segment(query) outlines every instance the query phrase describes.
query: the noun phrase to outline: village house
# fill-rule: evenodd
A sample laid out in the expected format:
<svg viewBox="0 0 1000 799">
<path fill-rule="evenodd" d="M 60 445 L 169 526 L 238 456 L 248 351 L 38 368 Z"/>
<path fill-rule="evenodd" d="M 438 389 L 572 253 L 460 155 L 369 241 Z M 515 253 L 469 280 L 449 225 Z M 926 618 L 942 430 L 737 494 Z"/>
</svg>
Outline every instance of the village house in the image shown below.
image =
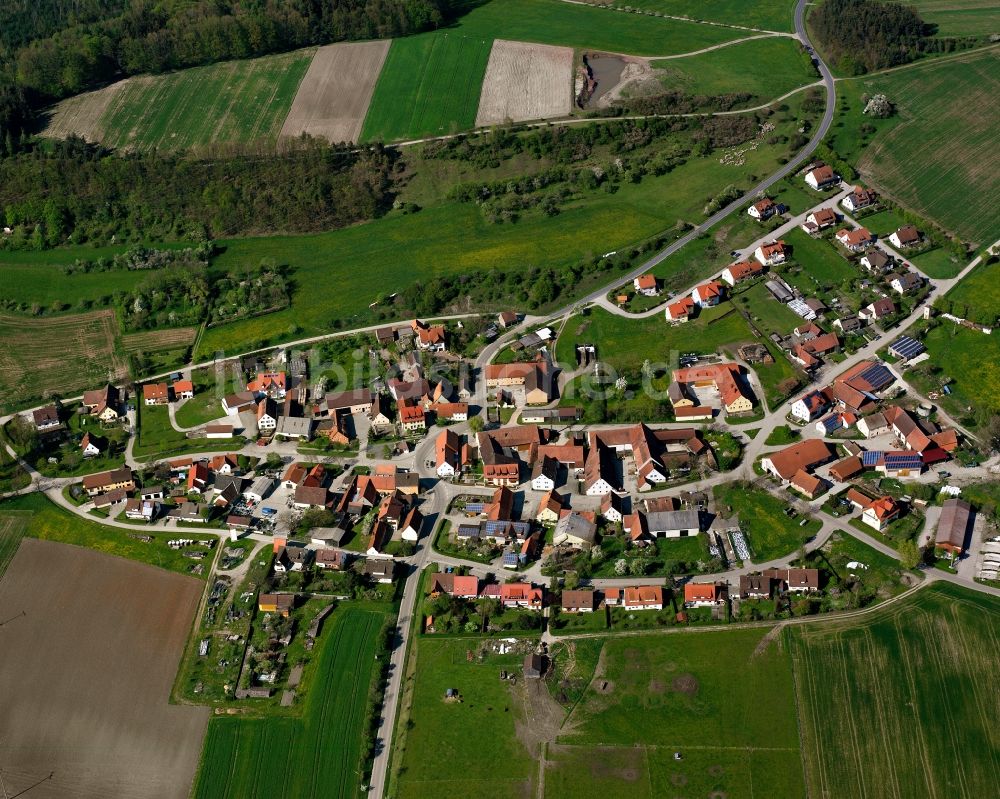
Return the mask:
<svg viewBox="0 0 1000 799">
<path fill-rule="evenodd" d="M 621 605 L 628 610 L 662 610 L 665 603 L 664 590 L 662 586 L 656 585 L 648 585 L 644 586 L 630 586 L 623 588 Z"/>
<path fill-rule="evenodd" d="M 862 461 L 859 456 L 854 455 L 846 457 L 831 465 L 829 472 L 830 477 L 838 482 L 845 482 L 851 478 L 861 473 L 864 469 Z"/>
<path fill-rule="evenodd" d="M 690 297 L 686 296 L 677 301 L 668 304 L 665 310 L 665 317 L 668 322 L 677 323 L 687 322 L 694 311 L 696 305 Z"/>
<path fill-rule="evenodd" d="M 859 186 L 855 186 L 851 192 L 840 202 L 845 209 L 852 213 L 875 204 L 878 198 L 876 193 L 872 190 Z"/>
<path fill-rule="evenodd" d="M 148 383 L 143 386 L 143 392 L 144 404 L 148 406 L 168 404 L 170 392 L 167 383 Z"/>
<path fill-rule="evenodd" d="M 263 593 L 258 596 L 258 610 L 263 613 L 276 613 L 286 618 L 289 617 L 292 610 L 294 608 L 295 598 L 295 594 L 283 594 Z"/>
<path fill-rule="evenodd" d="M 919 274 L 909 271 L 901 273 L 889 275 L 886 279 L 892 290 L 902 295 L 907 294 L 920 288 L 923 286 L 923 280 Z"/>
<path fill-rule="evenodd" d="M 247 382 L 246 390 L 253 394 L 255 399 L 266 397 L 277 400 L 284 400 L 288 389 L 288 380 L 285 372 L 258 372 L 254 380 Z"/>
<path fill-rule="evenodd" d="M 558 521 L 566 504 L 565 499 L 554 490 L 550 490 L 540 500 L 535 516 L 536 521 L 543 524 L 553 524 Z"/>
<path fill-rule="evenodd" d="M 604 495 L 601 499 L 600 511 L 600 515 L 609 522 L 615 524 L 622 522 L 624 517 L 625 506 L 625 502 L 622 496 L 613 492 Z"/>
<path fill-rule="evenodd" d="M 362 574 L 374 582 L 381 584 L 391 584 L 393 580 L 395 564 L 393 560 L 388 558 L 374 558 L 370 557 L 366 559 L 362 568 Z"/>
<path fill-rule="evenodd" d="M 278 413 L 276 403 L 269 397 L 264 397 L 258 403 L 256 409 L 256 419 L 258 431 L 263 434 L 274 432 L 277 426 L 278 420 Z"/>
<path fill-rule="evenodd" d="M 426 431 L 427 426 L 426 421 L 426 413 L 423 407 L 408 400 L 400 400 L 397 405 L 397 409 L 400 425 L 404 433 L 412 433 Z"/>
<path fill-rule="evenodd" d="M 730 286 L 734 286 L 746 280 L 759 276 L 765 272 L 766 268 L 763 264 L 751 261 L 741 261 L 729 265 L 721 272 L 720 279 Z"/>
<path fill-rule="evenodd" d="M 98 456 L 102 452 L 107 450 L 108 444 L 107 440 L 87 432 L 80 441 L 80 447 L 81 453 L 84 458 L 90 458 Z"/>
<path fill-rule="evenodd" d="M 832 325 L 840 330 L 845 334 L 855 333 L 861 330 L 865 327 L 864 321 L 858 316 L 854 314 L 849 314 L 834 320 Z"/>
<path fill-rule="evenodd" d="M 657 286 L 657 281 L 655 276 L 651 274 L 645 274 L 639 276 L 634 279 L 633 284 L 636 292 L 649 297 L 656 296 L 659 292 Z"/>
<path fill-rule="evenodd" d="M 187 493 L 200 494 L 206 490 L 209 484 L 211 478 L 211 474 L 207 464 L 203 462 L 196 462 L 188 471 L 186 489 Z"/>
<path fill-rule="evenodd" d="M 554 545 L 564 545 L 579 548 L 589 548 L 595 543 L 597 528 L 593 513 L 578 511 L 568 511 L 564 510 L 554 529 L 553 540 Z"/>
<path fill-rule="evenodd" d="M 549 456 L 541 456 L 536 462 L 535 467 L 532 473 L 531 486 L 533 490 L 542 491 L 550 491 L 555 488 L 558 475 L 559 463 L 553 458 Z"/>
<path fill-rule="evenodd" d="M 149 500 L 144 500 L 137 498 L 131 498 L 126 501 L 125 508 L 125 512 L 126 518 L 142 521 L 151 522 L 155 517 L 159 508 L 159 503 Z"/>
<path fill-rule="evenodd" d="M 463 445 L 455 431 L 445 429 L 438 434 L 435 443 L 435 451 L 436 455 L 435 470 L 441 479 L 453 477 L 462 471 L 464 462 L 468 457 L 468 450 L 467 445 Z M 463 449 L 466 456 L 463 460 Z"/>
<path fill-rule="evenodd" d="M 806 233 L 813 235 L 836 224 L 837 220 L 837 214 L 833 209 L 824 207 L 810 213 L 799 227 Z"/>
<path fill-rule="evenodd" d="M 491 364 L 486 367 L 486 384 L 488 388 L 523 387 L 526 404 L 546 404 L 552 399 L 553 379 L 548 362 L 543 359 L 533 362 L 523 362 L 504 364 Z"/>
<path fill-rule="evenodd" d="M 85 476 L 82 480 L 82 485 L 88 496 L 94 497 L 104 493 L 119 489 L 125 491 L 130 492 L 135 490 L 135 482 L 130 468 L 126 466 L 121 468 Z"/>
<path fill-rule="evenodd" d="M 434 410 L 439 420 L 451 422 L 460 422 L 468 420 L 469 407 L 468 403 L 460 402 L 448 402 L 435 405 Z"/>
<path fill-rule="evenodd" d="M 589 613 L 594 611 L 595 603 L 595 592 L 590 589 L 577 589 L 573 590 L 563 590 L 561 597 L 561 612 L 566 613 Z"/>
<path fill-rule="evenodd" d="M 510 311 L 503 311 L 498 314 L 498 324 L 502 329 L 506 329 L 516 324 L 519 320 L 519 316 L 517 313 Z"/>
<path fill-rule="evenodd" d="M 527 583 L 505 583 L 500 586 L 500 600 L 505 608 L 524 608 L 537 611 L 543 610 L 544 589 Z"/>
<path fill-rule="evenodd" d="M 194 385 L 192 381 L 188 380 L 177 380 L 172 383 L 172 387 L 173 396 L 175 401 L 191 399 L 194 397 Z"/>
<path fill-rule="evenodd" d="M 681 538 L 696 535 L 701 531 L 702 523 L 702 515 L 697 509 L 688 509 L 686 510 L 660 510 L 648 512 L 645 516 L 645 529 L 650 537 Z"/>
<path fill-rule="evenodd" d="M 766 266 L 771 266 L 785 262 L 788 254 L 788 248 L 784 241 L 780 241 L 767 242 L 763 243 L 755 250 L 754 255 L 758 262 Z"/>
<path fill-rule="evenodd" d="M 443 352 L 446 348 L 446 334 L 444 325 L 437 325 L 429 326 L 419 320 L 413 320 L 412 327 L 416 335 L 418 349 L 430 352 Z"/>
<path fill-rule="evenodd" d="M 691 299 L 698 307 L 709 307 L 717 305 L 723 299 L 724 287 L 720 282 L 714 280 L 699 285 L 694 288 L 691 293 Z"/>
<path fill-rule="evenodd" d="M 882 298 L 859 310 L 858 315 L 862 318 L 868 321 L 878 321 L 896 312 L 896 307 L 893 301 L 887 298 Z"/>
<path fill-rule="evenodd" d="M 673 374 L 673 382 L 679 386 L 682 394 L 687 396 L 687 386 L 702 387 L 712 387 L 718 391 L 724 408 L 729 413 L 743 413 L 753 410 L 753 400 L 743 388 L 745 384 L 741 367 L 733 362 L 692 367 L 675 370 Z"/>
<path fill-rule="evenodd" d="M 770 599 L 774 590 L 772 578 L 763 574 L 740 574 L 739 595 L 741 599 Z"/>
<path fill-rule="evenodd" d="M 859 261 L 862 266 L 868 271 L 874 274 L 879 275 L 891 268 L 895 260 L 884 251 L 876 247 L 872 247 L 866 251 Z"/>
<path fill-rule="evenodd" d="M 349 553 L 343 550 L 331 548 L 321 548 L 315 551 L 315 564 L 318 569 L 323 570 L 328 570 L 343 571 L 347 567 L 349 559 Z"/>
<path fill-rule="evenodd" d="M 812 421 L 824 413 L 830 406 L 831 397 L 824 391 L 814 390 L 807 393 L 793 403 L 790 412 L 792 417 L 805 423 Z"/>
<path fill-rule="evenodd" d="M 719 606 L 726 604 L 728 597 L 728 587 L 722 583 L 703 583 L 687 582 L 684 587 L 684 607 L 689 608 Z"/>
<path fill-rule="evenodd" d="M 835 234 L 836 239 L 843 247 L 852 252 L 859 252 L 874 243 L 874 238 L 867 228 L 862 227 L 855 229 L 844 228 Z"/>
<path fill-rule="evenodd" d="M 901 509 L 892 497 L 887 495 L 877 498 L 871 498 L 856 489 L 851 488 L 844 497 L 857 509 L 862 511 L 860 520 L 868 526 L 880 532 L 884 531 L 889 524 L 899 516 Z"/>
<path fill-rule="evenodd" d="M 832 459 L 833 453 L 830 445 L 819 439 L 806 439 L 777 451 L 764 456 L 760 463 L 763 470 L 787 483 L 800 471 L 808 472 L 820 465 Z"/>
<path fill-rule="evenodd" d="M 84 392 L 82 406 L 90 415 L 98 417 L 103 422 L 111 422 L 117 420 L 120 415 L 119 411 L 121 400 L 119 389 L 109 384 L 103 388 Z"/>
<path fill-rule="evenodd" d="M 37 432 L 42 435 L 49 434 L 63 428 L 60 421 L 58 411 L 54 404 L 32 411 L 32 422 Z"/>
<path fill-rule="evenodd" d="M 749 206 L 747 214 L 758 221 L 763 221 L 780 212 L 777 205 L 771 198 L 765 197 Z"/>
<path fill-rule="evenodd" d="M 839 177 L 832 168 L 828 165 L 823 164 L 812 169 L 805 175 L 805 183 L 815 190 L 823 190 L 839 182 Z"/>
<path fill-rule="evenodd" d="M 779 569 L 775 568 L 763 571 L 763 576 L 777 583 L 779 590 L 794 593 L 814 593 L 820 590 L 820 574 L 818 569 L 810 568 L 795 568 Z"/>
<path fill-rule="evenodd" d="M 921 235 L 916 227 L 911 224 L 907 224 L 900 227 L 889 236 L 889 240 L 892 245 L 897 248 L 907 248 L 919 245 L 922 240 Z"/>
<path fill-rule="evenodd" d="M 792 477 L 789 482 L 790 486 L 810 500 L 813 499 L 824 491 L 826 484 L 822 479 L 805 471 L 800 469 Z"/>
</svg>

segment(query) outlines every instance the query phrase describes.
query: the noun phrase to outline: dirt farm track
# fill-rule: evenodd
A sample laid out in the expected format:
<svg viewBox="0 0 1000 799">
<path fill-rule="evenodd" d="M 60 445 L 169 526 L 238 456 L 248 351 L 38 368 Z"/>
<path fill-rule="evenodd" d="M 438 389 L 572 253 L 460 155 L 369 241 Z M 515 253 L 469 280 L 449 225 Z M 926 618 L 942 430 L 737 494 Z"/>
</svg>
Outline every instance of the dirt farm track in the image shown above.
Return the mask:
<svg viewBox="0 0 1000 799">
<path fill-rule="evenodd" d="M 42 799 L 90 798 L 187 799 L 197 767 L 209 713 L 207 708 L 168 705 L 168 697 L 202 586 L 194 579 L 81 548 L 25 538 L 0 583 L 0 765 L 8 795 Z"/>
</svg>

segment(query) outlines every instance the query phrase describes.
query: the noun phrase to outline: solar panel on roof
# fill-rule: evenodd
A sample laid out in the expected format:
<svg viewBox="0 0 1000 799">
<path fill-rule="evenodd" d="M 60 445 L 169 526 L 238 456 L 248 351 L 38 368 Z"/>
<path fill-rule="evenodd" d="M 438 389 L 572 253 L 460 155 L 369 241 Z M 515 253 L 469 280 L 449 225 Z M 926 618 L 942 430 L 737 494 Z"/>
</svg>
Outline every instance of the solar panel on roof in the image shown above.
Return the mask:
<svg viewBox="0 0 1000 799">
<path fill-rule="evenodd" d="M 865 451 L 861 453 L 862 462 L 863 466 L 872 466 L 876 465 L 881 455 L 881 453 L 877 451 Z"/>
<path fill-rule="evenodd" d="M 485 507 L 485 503 L 468 503 L 466 506 L 466 510 L 471 513 L 481 513 Z"/>
<path fill-rule="evenodd" d="M 912 468 L 919 467 L 922 462 L 920 455 L 887 455 L 885 458 L 885 465 L 887 469 Z"/>
<path fill-rule="evenodd" d="M 893 379 L 891 372 L 884 366 L 880 364 L 874 364 L 867 368 L 860 373 L 859 377 L 870 385 L 876 388 L 891 383 Z"/>
<path fill-rule="evenodd" d="M 908 336 L 902 336 L 891 345 L 890 349 L 901 357 L 908 360 L 925 351 L 925 348 L 923 344 Z"/>
</svg>

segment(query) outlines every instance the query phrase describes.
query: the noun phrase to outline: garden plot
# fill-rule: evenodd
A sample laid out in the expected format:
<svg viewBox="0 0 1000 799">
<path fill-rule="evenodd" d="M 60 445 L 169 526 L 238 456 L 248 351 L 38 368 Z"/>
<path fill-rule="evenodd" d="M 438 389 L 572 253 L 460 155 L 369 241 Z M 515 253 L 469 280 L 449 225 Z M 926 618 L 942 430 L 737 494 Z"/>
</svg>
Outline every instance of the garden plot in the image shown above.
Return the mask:
<svg viewBox="0 0 1000 799">
<path fill-rule="evenodd" d="M 514 122 L 563 116 L 570 113 L 572 106 L 572 84 L 573 50 L 569 48 L 510 41 L 496 39 L 493 44 L 483 83 L 476 121 L 477 127 L 500 123 L 508 119 Z"/>
<path fill-rule="evenodd" d="M 355 43 L 342 43 L 322 47 L 316 53 L 300 85 L 280 133 L 281 138 L 292 138 L 305 134 L 325 138 L 331 142 L 354 142 L 358 140 L 376 84 L 390 46 L 389 40 Z"/>
</svg>

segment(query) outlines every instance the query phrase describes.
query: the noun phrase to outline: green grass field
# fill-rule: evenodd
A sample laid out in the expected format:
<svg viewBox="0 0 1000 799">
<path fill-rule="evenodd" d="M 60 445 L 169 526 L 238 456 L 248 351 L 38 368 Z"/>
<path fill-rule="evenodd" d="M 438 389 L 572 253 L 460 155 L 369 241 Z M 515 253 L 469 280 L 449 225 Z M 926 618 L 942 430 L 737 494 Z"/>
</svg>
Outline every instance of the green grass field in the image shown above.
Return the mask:
<svg viewBox="0 0 1000 799">
<path fill-rule="evenodd" d="M 916 0 L 910 4 L 915 7 L 924 21 L 938 26 L 936 36 L 979 36 L 997 32 L 1000 28 L 1000 9 L 994 0 Z"/>
<path fill-rule="evenodd" d="M 754 96 L 745 107 L 756 106 L 777 98 L 799 87 L 815 82 L 818 78 L 813 68 L 800 52 L 798 43 L 789 38 L 773 37 L 752 40 L 687 58 L 651 61 L 653 68 L 660 71 L 659 78 L 666 89 L 681 90 L 688 94 L 715 95 L 737 92 L 746 92 Z"/>
<path fill-rule="evenodd" d="M 808 293 L 823 289 L 836 287 L 859 276 L 859 270 L 838 253 L 832 243 L 824 239 L 815 239 L 796 227 L 783 238 L 793 247 L 793 260 L 802 266 L 803 272 L 790 280 L 798 283 L 800 289 Z"/>
<path fill-rule="evenodd" d="M 950 395 L 941 394 L 937 400 L 950 413 L 972 425 L 976 425 L 975 412 L 1000 410 L 1000 339 L 995 335 L 988 335 L 946 322 L 928 332 L 923 342 L 927 348 L 932 366 L 940 370 L 934 378 L 925 378 L 919 370 L 912 373 L 912 381 L 924 392 L 941 390 L 942 378 L 950 378 Z"/>
<path fill-rule="evenodd" d="M 465 35 L 485 39 L 499 38 L 647 56 L 668 55 L 688 52 L 743 37 L 743 31 L 678 20 L 654 18 L 551 0 L 494 0 L 476 7 L 476 0 L 470 0 L 470 11 L 457 19 L 449 29 Z M 722 0 L 731 3 L 735 0 Z"/>
<path fill-rule="evenodd" d="M 133 447 L 133 454 L 136 459 L 142 461 L 193 452 L 218 452 L 229 451 L 241 448 L 243 444 L 243 438 L 219 439 L 187 438 L 186 434 L 175 430 L 171 424 L 166 406 L 145 406 L 137 403 L 138 423 L 137 437 Z"/>
<path fill-rule="evenodd" d="M 947 299 L 980 313 L 1000 316 L 1000 262 L 990 264 L 982 264 L 976 268 L 952 289 L 947 293 Z M 963 311 L 959 309 L 955 312 L 961 315 Z"/>
<path fill-rule="evenodd" d="M 776 31 L 791 31 L 793 27 L 793 15 L 794 3 L 789 0 L 763 0 L 757 3 L 748 4 L 739 0 L 630 0 L 630 2 L 617 4 L 639 9 L 653 11 L 668 15 L 688 17 L 692 19 L 709 21 Z"/>
<path fill-rule="evenodd" d="M 349 328 L 370 322 L 369 303 L 386 294 L 388 286 L 398 291 L 421 279 L 491 269 L 520 269 L 570 264 L 634 243 L 671 227 L 677 219 L 700 220 L 705 200 L 729 183 L 740 183 L 747 174 L 765 174 L 787 147 L 762 145 L 747 154 L 746 165 L 736 167 L 720 164 L 718 157 L 694 158 L 661 177 L 646 177 L 641 183 L 624 186 L 615 194 L 596 192 L 567 205 L 555 218 L 532 214 L 512 225 L 490 224 L 475 205 L 444 203 L 407 215 L 393 214 L 373 222 L 318 235 L 260 237 L 219 242 L 225 250 L 213 263 L 221 269 L 258 264 L 263 257 L 291 265 L 296 288 L 290 309 L 210 329 L 202 337 L 195 358 L 213 355 L 218 351 L 241 352 L 268 339 L 281 340 L 297 329 L 304 335 L 327 333 L 335 320 Z M 478 178 L 491 179 L 488 170 Z M 527 294 L 512 301 L 525 302 Z"/>
<path fill-rule="evenodd" d="M 233 61 L 188 69 L 160 76 L 133 78 L 124 84 L 100 120 L 104 144 L 120 148 L 175 150 L 224 143 L 275 142 L 299 85 L 315 51 L 311 49 L 249 60 Z"/>
<path fill-rule="evenodd" d="M 517 737 L 515 726 L 518 710 L 509 684 L 498 679 L 500 668 L 518 672 L 522 658 L 515 655 L 488 655 L 484 662 L 467 660 L 466 650 L 476 646 L 476 640 L 437 640 L 423 636 L 417 642 L 417 676 L 410 713 L 412 726 L 407 730 L 397 795 L 401 799 L 438 797 L 445 793 L 461 796 L 496 798 L 524 795 L 533 783 L 537 767 Z M 446 688 L 458 689 L 462 702 L 444 702 Z"/>
<path fill-rule="evenodd" d="M 716 501 L 722 505 L 730 506 L 733 512 L 739 516 L 742 528 L 746 534 L 754 561 L 760 563 L 791 554 L 810 537 L 816 534 L 821 526 L 820 520 L 810 519 L 807 525 L 799 527 L 805 517 L 800 515 L 793 519 L 784 513 L 787 503 L 764 490 L 753 488 L 745 484 L 728 483 L 715 486 L 713 492 Z"/>
<path fill-rule="evenodd" d="M 995 794 L 1000 770 L 1000 735 L 994 722 L 1000 713 L 1000 692 L 982 675 L 991 673 L 1000 655 L 1000 600 L 940 583 L 863 620 L 802 626 L 787 630 L 794 669 L 809 795 L 865 797 L 951 796 L 973 798 Z"/>
<path fill-rule="evenodd" d="M 928 61 L 906 69 L 838 82 L 838 107 L 843 111 L 830 138 L 833 146 L 841 156 L 858 166 L 863 178 L 902 204 L 967 240 L 983 244 L 992 243 L 1000 234 L 1000 225 L 992 199 L 1000 194 L 1000 151 L 995 146 L 995 132 L 1000 125 L 1000 106 L 992 101 L 1000 91 L 1000 51 L 994 48 L 944 60 Z M 885 93 L 896 106 L 897 115 L 887 120 L 872 120 L 862 115 L 861 94 Z M 864 136 L 859 128 L 865 123 L 875 126 L 875 133 Z"/>
<path fill-rule="evenodd" d="M 943 279 L 955 277 L 966 265 L 968 259 L 958 257 L 948 249 L 942 248 L 936 248 L 909 259 L 913 264 L 931 278 Z"/>
<path fill-rule="evenodd" d="M 146 542 L 129 535 L 129 530 L 100 524 L 77 516 L 63 509 L 38 492 L 0 502 L 0 529 L 9 528 L 11 518 L 19 525 L 27 524 L 20 530 L 23 536 L 79 546 L 141 562 L 184 574 L 190 574 L 194 561 L 184 555 L 182 551 L 174 550 L 166 546 L 166 540 L 177 537 L 176 531 L 169 533 L 141 530 L 142 535 L 149 535 L 153 540 Z M 183 536 L 201 541 L 215 540 L 215 536 L 202 535 L 185 530 Z"/>
<path fill-rule="evenodd" d="M 781 303 L 774 299 L 767 289 L 763 282 L 759 282 L 734 297 L 734 302 L 744 307 L 755 325 L 765 333 L 776 332 L 783 336 L 789 335 L 795 327 L 803 323 L 803 319 L 788 308 L 786 304 Z"/>
<path fill-rule="evenodd" d="M 481 86 L 493 40 L 462 35 L 460 31 L 437 31 L 430 33 L 393 40 L 377 83 L 365 120 L 361 136 L 362 141 L 380 140 L 389 141 L 449 134 L 474 127 L 479 101 Z"/>
<path fill-rule="evenodd" d="M 645 360 L 675 368 L 678 355 L 683 352 L 712 353 L 722 347 L 753 338 L 743 318 L 726 303 L 714 308 L 706 309 L 695 319 L 684 324 L 673 326 L 667 323 L 661 314 L 639 319 L 630 319 L 597 308 L 591 309 L 586 317 L 576 316 L 569 318 L 557 343 L 556 354 L 559 362 L 565 366 L 575 364 L 574 346 L 578 341 L 596 344 L 599 359 L 624 373 L 637 374 Z"/>
<path fill-rule="evenodd" d="M 196 799 L 301 799 L 357 796 L 360 787 L 359 768 L 370 687 L 375 675 L 375 657 L 387 613 L 353 603 L 335 611 L 326 622 L 319 642 L 322 649 L 313 684 L 302 684 L 306 693 L 301 705 L 301 717 L 277 716 L 262 718 L 213 717 L 209 724 L 200 768 L 193 794 Z"/>
</svg>

